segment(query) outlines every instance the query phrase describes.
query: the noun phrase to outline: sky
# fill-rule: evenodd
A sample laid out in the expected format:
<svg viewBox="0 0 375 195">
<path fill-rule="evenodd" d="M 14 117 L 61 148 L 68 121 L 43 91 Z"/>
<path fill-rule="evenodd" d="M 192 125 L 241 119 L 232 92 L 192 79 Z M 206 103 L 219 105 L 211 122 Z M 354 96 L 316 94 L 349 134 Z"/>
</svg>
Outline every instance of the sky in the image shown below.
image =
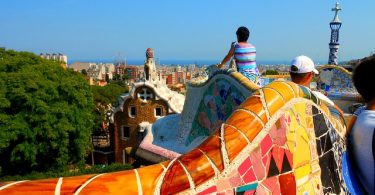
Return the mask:
<svg viewBox="0 0 375 195">
<path fill-rule="evenodd" d="M 191 0 L 187 1 L 169 0 L 142 0 L 138 1 L 122 0 L 63 0 L 59 1 L 41 0 L 3 0 L 0 4 L 0 47 L 37 53 L 62 53 L 68 56 L 69 61 L 98 59 L 109 60 L 121 57 L 128 60 L 145 59 L 145 52 L 148 47 L 154 48 L 155 57 L 162 62 L 168 60 L 208 60 L 220 62 L 229 50 L 231 41 L 236 41 L 236 29 L 240 26 L 247 26 L 251 33 L 249 41 L 257 47 L 257 61 L 279 61 L 288 62 L 296 56 L 303 54 L 309 56 L 316 62 L 326 63 L 328 59 L 330 34 L 329 22 L 333 20 L 334 14 L 331 10 L 335 5 L 336 1 L 330 0 L 238 0 L 234 1 L 220 0 Z M 343 24 L 340 30 L 340 38 L 339 61 L 361 58 L 375 52 L 375 0 L 341 0 L 339 2 L 342 8 L 339 17 Z"/>
</svg>

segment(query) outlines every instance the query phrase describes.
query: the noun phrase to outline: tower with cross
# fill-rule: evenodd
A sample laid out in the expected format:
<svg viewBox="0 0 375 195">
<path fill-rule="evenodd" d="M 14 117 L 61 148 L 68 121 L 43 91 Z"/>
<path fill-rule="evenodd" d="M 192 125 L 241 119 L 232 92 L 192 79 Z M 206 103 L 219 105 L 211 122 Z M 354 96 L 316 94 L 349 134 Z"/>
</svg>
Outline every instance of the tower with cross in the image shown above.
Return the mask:
<svg viewBox="0 0 375 195">
<path fill-rule="evenodd" d="M 329 56 L 328 64 L 334 65 L 338 65 L 338 53 L 339 45 L 340 45 L 338 41 L 339 41 L 339 30 L 342 24 L 338 16 L 338 12 L 342 10 L 337 1 L 335 8 L 334 8 L 331 10 L 335 12 L 335 15 L 333 19 L 330 23 L 331 32 L 331 36 L 329 46 L 330 51 Z"/>
</svg>

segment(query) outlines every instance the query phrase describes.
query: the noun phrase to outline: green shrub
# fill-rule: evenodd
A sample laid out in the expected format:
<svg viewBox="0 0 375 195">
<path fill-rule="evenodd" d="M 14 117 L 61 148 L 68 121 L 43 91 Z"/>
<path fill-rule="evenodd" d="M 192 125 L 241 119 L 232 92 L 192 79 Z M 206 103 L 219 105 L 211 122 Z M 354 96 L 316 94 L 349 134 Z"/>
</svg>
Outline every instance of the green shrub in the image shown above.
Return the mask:
<svg viewBox="0 0 375 195">
<path fill-rule="evenodd" d="M 6 176 L 0 177 L 0 181 L 11 181 L 28 180 L 32 180 L 43 179 L 52 178 L 67 177 L 83 175 L 90 174 L 96 174 L 114 172 L 118 171 L 129 170 L 133 168 L 130 164 L 125 164 L 125 165 L 117 163 L 113 163 L 115 164 L 105 165 L 96 165 L 86 168 L 77 169 L 61 171 L 57 171 L 38 172 L 34 171 L 28 174 L 24 175 L 18 175 Z"/>
</svg>

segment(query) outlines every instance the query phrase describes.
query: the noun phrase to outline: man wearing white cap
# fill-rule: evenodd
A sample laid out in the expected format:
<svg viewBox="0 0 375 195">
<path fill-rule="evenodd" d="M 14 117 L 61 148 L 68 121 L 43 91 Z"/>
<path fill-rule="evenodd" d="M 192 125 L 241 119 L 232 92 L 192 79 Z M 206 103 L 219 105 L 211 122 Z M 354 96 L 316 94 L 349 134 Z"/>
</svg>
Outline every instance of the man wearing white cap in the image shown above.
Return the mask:
<svg viewBox="0 0 375 195">
<path fill-rule="evenodd" d="M 315 66 L 313 61 L 309 57 L 302 55 L 298 56 L 292 60 L 291 65 L 290 72 L 291 78 L 293 82 L 304 86 L 306 87 L 310 87 L 310 84 L 314 74 L 319 74 L 318 70 L 315 69 Z M 340 112 L 341 111 L 330 99 L 321 93 L 317 91 L 312 91 L 317 97 L 328 105 L 328 106 L 332 106 L 338 108 Z"/>
</svg>

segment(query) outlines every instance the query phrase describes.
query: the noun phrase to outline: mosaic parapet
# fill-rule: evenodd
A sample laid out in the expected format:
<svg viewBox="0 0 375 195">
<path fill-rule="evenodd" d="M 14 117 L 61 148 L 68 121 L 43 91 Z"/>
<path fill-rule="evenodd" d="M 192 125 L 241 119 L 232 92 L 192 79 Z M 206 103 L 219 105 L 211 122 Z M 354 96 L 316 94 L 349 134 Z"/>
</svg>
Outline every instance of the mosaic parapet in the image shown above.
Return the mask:
<svg viewBox="0 0 375 195">
<path fill-rule="evenodd" d="M 344 73 L 350 76 L 351 78 L 352 73 L 348 71 L 348 70 L 341 66 L 335 65 L 325 65 L 317 67 L 317 69 L 319 72 L 325 69 L 329 69 L 330 68 L 339 70 Z"/>
<path fill-rule="evenodd" d="M 240 83 L 250 90 L 256 90 L 260 88 L 261 87 L 248 79 L 240 73 L 233 69 L 217 69 L 219 70 L 214 70 L 209 77 L 207 77 L 200 79 L 194 79 L 189 82 L 188 85 L 192 87 L 198 87 L 203 86 L 211 80 L 216 75 L 221 74 L 225 74 L 229 75 L 239 81 L 239 83 Z"/>
<path fill-rule="evenodd" d="M 336 105 L 340 107 L 345 113 L 351 113 L 351 110 L 353 110 L 352 106 L 362 101 L 362 99 L 354 86 L 352 79 L 352 73 L 348 71 L 348 70 L 341 66 L 331 65 L 325 65 L 318 68 L 320 74 L 316 76 L 317 86 L 317 90 L 321 91 L 321 92 L 326 94 L 330 99 L 334 101 Z"/>
<path fill-rule="evenodd" d="M 341 166 L 343 154 L 346 150 L 344 135 L 346 128 L 341 115 L 332 114 L 325 104 L 320 102 L 308 89 L 290 82 L 280 82 L 276 81 L 259 90 L 245 100 L 221 126 L 199 146 L 186 154 L 172 160 L 150 166 L 132 170 L 94 175 L 31 181 L 0 183 L 0 194 L 39 194 L 43 193 L 68 194 L 193 194 L 316 194 L 343 194 L 348 193 Z"/>
<path fill-rule="evenodd" d="M 144 150 L 166 158 L 177 157 L 195 148 L 200 144 L 220 126 L 243 101 L 256 90 L 250 86 L 252 82 L 238 73 L 228 70 L 220 69 L 211 74 L 211 77 L 198 85 L 189 84 L 182 113 L 168 116 L 159 119 L 154 123 L 139 147 Z M 142 152 L 135 153 L 142 158 L 147 156 Z M 150 162 L 161 162 L 154 160 Z M 175 128 L 175 132 L 170 130 Z M 251 83 L 248 85 L 245 83 Z"/>
</svg>

